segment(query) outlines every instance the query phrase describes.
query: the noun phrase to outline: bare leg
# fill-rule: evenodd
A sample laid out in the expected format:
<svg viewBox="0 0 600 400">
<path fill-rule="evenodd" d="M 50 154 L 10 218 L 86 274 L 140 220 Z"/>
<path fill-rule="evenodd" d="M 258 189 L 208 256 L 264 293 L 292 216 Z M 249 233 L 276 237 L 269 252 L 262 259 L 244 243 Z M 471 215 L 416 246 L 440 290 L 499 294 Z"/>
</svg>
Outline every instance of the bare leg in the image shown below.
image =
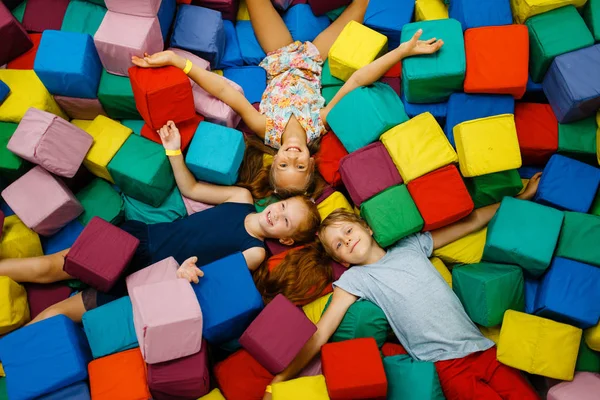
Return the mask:
<svg viewBox="0 0 600 400">
<path fill-rule="evenodd" d="M 369 0 L 354 0 L 335 21 L 326 29 L 317 36 L 313 42 L 319 51 L 324 62 L 328 56 L 329 50 L 344 28 L 350 21 L 355 21 L 361 23 L 363 23 Z"/>
<path fill-rule="evenodd" d="M 63 270 L 64 260 L 69 248 L 58 253 L 39 257 L 6 259 L 0 260 L 0 276 L 7 276 L 17 282 L 44 283 L 51 283 L 70 279 L 74 279 Z"/>
<path fill-rule="evenodd" d="M 247 0 L 247 5 L 250 16 L 250 20 L 259 43 L 264 51 L 268 53 L 293 43 L 292 37 L 287 27 L 271 2 L 271 0 Z"/>
<path fill-rule="evenodd" d="M 27 325 L 47 319 L 60 314 L 64 315 L 77 323 L 81 322 L 83 314 L 86 312 L 82 298 L 82 294 L 79 293 L 67 299 L 53 305 L 49 307 L 36 316 L 33 320 L 28 323 Z"/>
</svg>

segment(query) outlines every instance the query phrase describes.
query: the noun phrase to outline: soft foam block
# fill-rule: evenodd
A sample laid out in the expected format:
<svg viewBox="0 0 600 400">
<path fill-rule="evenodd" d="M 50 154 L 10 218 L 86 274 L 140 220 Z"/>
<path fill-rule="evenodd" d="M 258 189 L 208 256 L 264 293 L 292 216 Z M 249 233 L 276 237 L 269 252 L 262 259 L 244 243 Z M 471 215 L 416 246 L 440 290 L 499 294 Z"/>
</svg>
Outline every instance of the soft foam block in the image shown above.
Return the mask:
<svg viewBox="0 0 600 400">
<path fill-rule="evenodd" d="M 11 43 L 11 46 L 3 46 L 2 50 L 0 50 L 0 65 L 3 65 L 21 55 L 29 50 L 34 46 L 26 31 L 24 28 L 14 17 L 3 3 L 0 7 L 0 32 L 4 38 Z"/>
<path fill-rule="evenodd" d="M 327 120 L 333 131 L 349 153 L 353 152 L 375 141 L 384 133 L 399 124 L 408 121 L 408 117 L 405 112 L 401 100 L 389 86 L 382 83 L 376 83 L 370 86 L 357 88 L 346 95 L 334 106 L 328 115 Z"/>
<path fill-rule="evenodd" d="M 456 153 L 444 135 L 441 128 L 431 113 L 424 113 L 393 128 L 383 134 L 380 139 L 387 149 L 403 180 L 407 183 L 436 169 L 458 161 Z"/>
<path fill-rule="evenodd" d="M 141 119 L 140 115 L 137 109 L 131 83 L 127 77 L 120 76 L 108 73 L 106 70 L 102 70 L 97 96 L 104 109 L 109 117 L 115 119 Z"/>
<path fill-rule="evenodd" d="M 38 234 L 30 229 L 21 221 L 17 215 L 12 215 L 5 218 L 2 230 L 2 237 L 0 241 L 0 252 L 4 258 L 22 258 L 35 257 L 44 255 Z"/>
<path fill-rule="evenodd" d="M 102 67 L 100 60 L 92 39 L 89 34 L 58 31 L 44 31 L 35 60 L 34 70 L 51 94 L 80 98 L 96 98 Z"/>
<path fill-rule="evenodd" d="M 249 398 L 256 399 L 261 399 L 265 392 L 265 387 L 273 381 L 273 376 L 245 350 L 241 349 L 216 365 L 214 369 L 214 375 L 221 390 L 228 400 L 245 400 Z"/>
<path fill-rule="evenodd" d="M 443 0 L 416 0 L 415 3 L 415 21 L 424 21 L 429 20 L 444 19 L 448 18 L 448 7 Z"/>
<path fill-rule="evenodd" d="M 304 399 L 319 400 L 327 400 L 330 398 L 328 394 L 329 390 L 327 386 L 323 375 L 318 375 L 316 376 L 302 377 L 279 383 L 273 385 L 272 392 L 272 396 L 273 400 L 300 400 Z"/>
<path fill-rule="evenodd" d="M 219 65 L 217 67 L 221 69 L 222 68 L 238 66 L 242 66 L 244 64 L 242 56 L 235 26 L 232 21 L 224 20 L 223 22 L 223 26 L 225 33 L 226 40 L 225 41 L 225 47 L 224 52 Z"/>
<path fill-rule="evenodd" d="M 58 232 L 50 237 L 46 238 L 42 238 L 42 247 L 44 251 L 44 254 L 53 254 L 66 249 L 70 248 L 84 228 L 84 226 L 77 220 L 73 220 Z"/>
<path fill-rule="evenodd" d="M 85 157 L 83 163 L 90 172 L 99 177 L 114 183 L 113 177 L 108 170 L 108 165 L 113 158 L 124 144 L 132 132 L 130 129 L 107 117 L 98 115 L 85 131 L 94 138 L 94 143 Z"/>
<path fill-rule="evenodd" d="M 364 25 L 384 35 L 388 38 L 388 49 L 394 49 L 400 45 L 400 36 L 403 26 L 411 22 L 413 14 L 415 2 L 411 0 L 400 0 L 396 1 L 380 0 L 371 0 L 368 4 L 364 19 Z"/>
<path fill-rule="evenodd" d="M 26 113 L 8 143 L 6 148 L 20 157 L 33 163 L 38 164 L 54 174 L 66 177 L 73 177 L 81 165 L 94 140 L 91 136 L 81 129 L 69 123 L 56 115 L 31 107 Z"/>
<path fill-rule="evenodd" d="M 349 4 L 349 0 L 329 0 L 325 1 L 319 0 L 308 0 L 308 4 L 310 5 L 312 12 L 316 15 L 322 15 L 328 13 L 328 12 L 345 6 Z"/>
<path fill-rule="evenodd" d="M 597 158 L 596 149 L 597 145 L 596 141 L 597 127 L 595 116 L 591 116 L 582 120 L 567 124 L 558 124 L 558 153 L 593 165 L 597 163 Z"/>
<path fill-rule="evenodd" d="M 134 254 L 140 241 L 128 233 L 98 217 L 94 217 L 88 224 L 70 249 L 65 259 L 64 270 L 70 275 L 79 279 L 83 282 L 103 292 L 110 290 L 127 266 Z"/>
<path fill-rule="evenodd" d="M 133 55 L 143 57 L 144 53 L 152 54 L 162 51 L 164 45 L 159 20 L 155 17 L 142 17 L 108 11 L 93 38 L 102 64 L 109 73 L 128 77 L 128 69 L 132 66 L 131 59 Z"/>
<path fill-rule="evenodd" d="M 567 258 L 594 265 L 600 266 L 600 249 L 595 245 L 600 239 L 600 216 L 574 212 L 565 212 L 563 224 L 556 252 L 556 256 Z"/>
<path fill-rule="evenodd" d="M 585 0 L 527 0 L 523 1 L 517 0 L 510 0 L 511 5 L 513 12 L 515 23 L 522 24 L 530 17 L 540 14 L 562 7 L 569 5 L 573 5 L 579 8 L 583 6 L 586 2 Z"/>
<path fill-rule="evenodd" d="M 203 267 L 204 276 L 199 283 L 192 285 L 203 311 L 203 337 L 210 343 L 223 343 L 240 336 L 263 307 L 263 301 L 255 286 L 242 253 L 236 253 L 204 266 Z"/>
<path fill-rule="evenodd" d="M 318 171 L 323 177 L 327 183 L 334 187 L 338 186 L 343 182 L 340 173 L 340 162 L 348 153 L 342 144 L 334 133 L 330 131 L 321 137 L 321 140 L 319 149 L 315 156 L 315 160 Z"/>
<path fill-rule="evenodd" d="M 489 224 L 484 255 L 484 260 L 495 262 L 519 265 L 534 277 L 538 277 L 547 269 L 550 264 L 559 235 L 563 219 L 563 213 L 557 210 L 528 201 L 505 197 L 502 202 L 500 207 Z M 527 225 L 522 223 L 528 221 Z"/>
<path fill-rule="evenodd" d="M 266 54 L 259 44 L 254 32 L 251 22 L 243 20 L 236 23 L 236 31 L 240 48 L 240 50 L 244 64 L 249 65 L 258 65 L 266 56 Z"/>
<path fill-rule="evenodd" d="M 40 400 L 61 400 L 65 399 L 74 400 L 91 400 L 89 388 L 87 382 L 83 381 L 68 386 L 44 396 L 37 398 Z"/>
<path fill-rule="evenodd" d="M 47 308 L 69 298 L 71 292 L 71 288 L 63 283 L 58 283 L 42 284 L 28 283 L 24 286 L 27 292 L 27 301 L 29 304 L 30 317 L 33 319 Z"/>
<path fill-rule="evenodd" d="M 141 355 L 140 350 L 136 348 L 97 359 L 91 362 L 88 367 L 91 393 L 93 399 L 108 400 L 119 398 L 128 399 L 147 399 L 151 398 L 147 383 L 147 378 L 146 365 Z"/>
<path fill-rule="evenodd" d="M 595 41 L 600 41 L 600 3 L 596 0 L 588 0 L 584 9 L 583 16 L 588 28 L 594 37 Z"/>
<path fill-rule="evenodd" d="M 267 85 L 267 77 L 265 69 L 261 67 L 249 66 L 243 67 L 235 67 L 224 69 L 223 76 L 229 80 L 232 81 L 241 87 L 246 98 L 251 103 L 257 103 L 261 102 L 262 97 Z"/>
<path fill-rule="evenodd" d="M 147 224 L 152 224 L 164 222 L 171 222 L 187 216 L 186 207 L 179 189 L 175 188 L 162 204 L 158 207 L 153 207 L 142 202 L 134 199 L 128 196 L 123 195 L 124 213 L 126 220 L 135 220 L 143 222 Z"/>
<path fill-rule="evenodd" d="M 117 0 L 104 0 L 106 7 L 111 11 L 118 13 L 126 14 L 145 17 L 152 17 L 156 16 L 160 7 L 162 0 L 131 0 L 124 2 Z"/>
<path fill-rule="evenodd" d="M 64 183 L 38 165 L 2 191 L 2 196 L 7 203 L 27 226 L 41 235 L 49 236 L 57 232 L 64 226 L 83 212 L 82 206 Z"/>
<path fill-rule="evenodd" d="M 97 216 L 115 225 L 120 223 L 123 217 L 124 201 L 120 193 L 116 191 L 112 185 L 103 179 L 95 178 L 86 186 L 76 194 L 76 198 L 79 200 L 85 210 L 78 218 L 82 225 L 87 225 L 93 217 Z"/>
<path fill-rule="evenodd" d="M 294 41 L 304 42 L 308 41 L 312 42 L 317 36 L 329 26 L 331 22 L 327 16 L 323 16 L 317 17 L 312 11 L 309 5 L 305 4 L 297 4 L 286 11 L 283 16 L 283 20 L 288 29 L 291 34 Z"/>
<path fill-rule="evenodd" d="M 523 102 L 515 104 L 515 122 L 523 164 L 526 165 L 545 165 L 558 148 L 558 123 L 552 109 L 548 104 L 528 103 Z"/>
<path fill-rule="evenodd" d="M 69 32 L 86 33 L 93 37 L 98 29 L 107 11 L 103 6 L 89 2 L 76 0 L 78 1 L 71 1 L 66 11 L 61 27 L 61 31 Z"/>
<path fill-rule="evenodd" d="M 513 18 L 509 1 L 483 0 L 485 1 L 475 0 L 458 0 L 450 2 L 448 11 L 449 17 L 458 20 L 465 31 L 473 28 L 493 26 L 498 27 L 512 24 Z"/>
<path fill-rule="evenodd" d="M 97 98 L 90 99 L 59 96 L 54 96 L 57 103 L 71 119 L 93 120 L 97 115 L 106 115 L 101 103 Z"/>
<path fill-rule="evenodd" d="M 50 1 L 42 0 L 30 0 L 27 3 L 23 17 L 23 26 L 29 31 L 38 32 L 42 32 L 46 30 L 60 30 L 66 11 L 69 4 L 69 0 L 54 0 Z"/>
<path fill-rule="evenodd" d="M 28 35 L 33 43 L 33 47 L 19 56 L 15 58 L 7 64 L 7 69 L 17 69 L 24 70 L 33 69 L 35 58 L 41 39 L 42 33 L 29 33 Z"/>
<path fill-rule="evenodd" d="M 573 381 L 568 382 L 562 382 L 549 389 L 547 399 L 550 400 L 594 400 L 594 398 L 600 390 L 600 377 L 597 373 L 585 372 L 579 372 L 574 375 Z"/>
<path fill-rule="evenodd" d="M 387 399 L 394 400 L 443 400 L 445 399 L 436 369 L 434 363 L 418 361 L 405 354 L 387 357 L 383 358 L 383 363 L 388 383 Z"/>
<path fill-rule="evenodd" d="M 316 331 L 316 326 L 304 315 L 302 311 L 282 295 L 277 295 L 254 320 L 239 339 L 241 345 L 258 361 L 273 374 L 277 374 L 286 368 Z"/>
<path fill-rule="evenodd" d="M 30 312 L 27 300 L 27 294 L 24 287 L 6 276 L 0 277 L 0 294 L 2 298 L 0 305 L 0 334 L 4 335 L 20 327 L 29 321 L 30 317 Z"/>
<path fill-rule="evenodd" d="M 321 220 L 324 220 L 329 214 L 338 209 L 345 209 L 349 211 L 353 211 L 352 207 L 344 195 L 338 191 L 334 191 L 331 195 L 327 196 L 324 200 L 317 204 L 317 208 L 321 217 Z"/>
<path fill-rule="evenodd" d="M 464 177 L 471 177 L 493 173 L 521 167 L 522 163 L 515 123 L 513 115 L 503 114 L 464 122 L 455 126 L 453 131 L 461 172 Z"/>
<path fill-rule="evenodd" d="M 497 360 L 504 364 L 534 374 L 562 380 L 572 380 L 574 373 L 582 332 L 579 328 L 547 319 L 511 310 L 507 310 L 504 316 L 497 351 Z"/>
<path fill-rule="evenodd" d="M 223 185 L 233 185 L 237 180 L 239 168 L 243 159 L 245 149 L 245 145 L 243 135 L 240 131 L 207 122 L 203 122 L 199 126 L 190 145 L 186 158 L 186 164 L 197 179 Z"/>
<path fill-rule="evenodd" d="M 506 196 L 516 196 L 524 187 L 517 169 L 505 171 L 473 177 L 465 180 L 465 184 L 474 203 L 474 208 L 479 208 L 499 202 Z"/>
<path fill-rule="evenodd" d="M 80 381 L 86 380 L 88 376 L 87 365 L 91 358 L 88 346 L 82 329 L 64 315 L 59 315 L 22 328 L 0 339 L 0 356 L 2 360 L 2 365 L 6 373 L 8 394 L 10 399 L 21 400 L 36 398 Z M 44 360 L 52 360 L 51 369 Z M 44 354 L 44 358 L 40 358 L 40 354 Z"/>
</svg>

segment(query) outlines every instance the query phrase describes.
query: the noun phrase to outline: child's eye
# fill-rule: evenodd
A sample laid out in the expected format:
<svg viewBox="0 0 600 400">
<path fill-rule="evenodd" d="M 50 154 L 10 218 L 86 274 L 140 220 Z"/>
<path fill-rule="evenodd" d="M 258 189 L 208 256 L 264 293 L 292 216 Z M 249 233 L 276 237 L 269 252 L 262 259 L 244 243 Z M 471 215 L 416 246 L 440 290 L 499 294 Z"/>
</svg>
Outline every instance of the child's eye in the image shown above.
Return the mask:
<svg viewBox="0 0 600 400">
<path fill-rule="evenodd" d="M 347 231 L 347 233 L 351 233 L 352 232 L 352 228 L 349 228 Z"/>
<path fill-rule="evenodd" d="M 336 249 L 339 249 L 341 246 L 341 242 L 338 242 L 336 246 Z"/>
<path fill-rule="evenodd" d="M 282 203 L 282 209 L 285 210 L 285 203 Z"/>
<path fill-rule="evenodd" d="M 284 168 L 287 167 L 287 164 L 283 163 L 279 165 L 281 166 L 280 167 Z"/>
<path fill-rule="evenodd" d="M 285 219 L 286 227 L 289 227 L 289 223 L 287 218 Z"/>
</svg>

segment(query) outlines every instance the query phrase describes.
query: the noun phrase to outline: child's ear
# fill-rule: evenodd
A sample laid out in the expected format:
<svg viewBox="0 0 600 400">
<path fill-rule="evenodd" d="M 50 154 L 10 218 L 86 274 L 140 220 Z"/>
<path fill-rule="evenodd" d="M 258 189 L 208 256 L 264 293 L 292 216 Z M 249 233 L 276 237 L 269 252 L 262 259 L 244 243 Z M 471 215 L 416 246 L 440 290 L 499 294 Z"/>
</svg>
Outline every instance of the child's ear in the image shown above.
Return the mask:
<svg viewBox="0 0 600 400">
<path fill-rule="evenodd" d="M 368 229 L 370 236 L 373 236 L 373 232 L 371 228 L 369 227 Z"/>
<path fill-rule="evenodd" d="M 291 238 L 283 238 L 279 239 L 280 243 L 286 246 L 292 246 L 294 244 L 294 240 Z"/>
<path fill-rule="evenodd" d="M 341 266 L 342 265 L 346 268 L 348 268 L 352 265 L 349 263 L 345 262 L 341 262 Z"/>
</svg>

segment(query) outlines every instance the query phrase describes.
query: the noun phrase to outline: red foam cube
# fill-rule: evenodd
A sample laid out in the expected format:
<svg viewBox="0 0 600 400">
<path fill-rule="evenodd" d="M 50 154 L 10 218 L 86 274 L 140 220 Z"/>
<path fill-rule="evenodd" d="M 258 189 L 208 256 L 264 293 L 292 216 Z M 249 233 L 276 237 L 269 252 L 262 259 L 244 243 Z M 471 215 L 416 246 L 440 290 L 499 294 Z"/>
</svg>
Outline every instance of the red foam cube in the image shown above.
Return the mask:
<svg viewBox="0 0 600 400">
<path fill-rule="evenodd" d="M 381 351 L 384 357 L 385 357 L 408 354 L 407 350 L 400 344 L 387 342 L 382 346 Z"/>
<path fill-rule="evenodd" d="M 515 106 L 515 121 L 523 165 L 529 165 L 540 166 L 545 165 L 553 154 L 557 152 L 558 148 L 558 121 L 550 105 L 546 104 L 530 103 L 517 103 Z"/>
<path fill-rule="evenodd" d="M 7 65 L 7 69 L 12 69 L 29 70 L 33 69 L 35 60 L 40 43 L 42 35 L 41 33 L 28 33 L 29 38 L 33 44 L 33 47 L 26 52 L 11 61 Z"/>
<path fill-rule="evenodd" d="M 474 208 L 474 204 L 458 170 L 455 165 L 449 165 L 429 173 L 412 181 L 407 185 L 408 190 L 424 220 L 424 224 L 423 231 L 430 231 L 448 225 L 461 219 L 470 214 Z"/>
<path fill-rule="evenodd" d="M 227 400 L 262 400 L 266 386 L 270 384 L 274 376 L 271 374 L 245 350 L 240 350 L 235 353 L 216 365 L 214 369 L 214 375 L 223 394 Z"/>
<path fill-rule="evenodd" d="M 342 182 L 341 176 L 339 171 L 339 167 L 341 159 L 348 155 L 348 152 L 333 132 L 329 132 L 322 137 L 319 151 L 316 157 L 316 162 L 319 173 L 322 175 L 326 182 L 333 186 L 339 186 Z"/>
</svg>

